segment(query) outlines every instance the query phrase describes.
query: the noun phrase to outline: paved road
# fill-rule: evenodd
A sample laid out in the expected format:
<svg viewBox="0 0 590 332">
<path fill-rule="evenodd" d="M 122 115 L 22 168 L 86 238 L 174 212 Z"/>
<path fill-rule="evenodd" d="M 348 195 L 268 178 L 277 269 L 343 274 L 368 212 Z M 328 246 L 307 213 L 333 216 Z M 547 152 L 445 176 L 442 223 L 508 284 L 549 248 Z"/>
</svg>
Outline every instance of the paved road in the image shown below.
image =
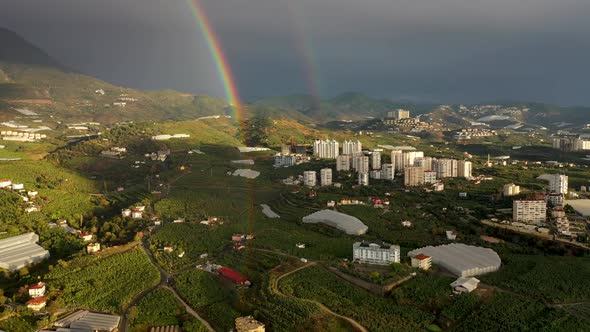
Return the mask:
<svg viewBox="0 0 590 332">
<path fill-rule="evenodd" d="M 323 304 L 319 302 L 312 300 L 302 298 L 298 298 L 298 299 L 311 303 L 318 305 L 321 309 L 336 317 L 340 318 L 348 322 L 357 330 L 361 332 L 368 332 L 368 330 L 355 320 L 353 319 L 336 313 Z M 281 296 L 286 297 L 295 297 L 293 296 L 284 294 L 280 290 L 278 286 L 281 279 L 282 279 L 303 269 L 313 266 L 317 264 L 316 262 L 310 262 L 298 268 L 286 273 L 281 275 L 274 279 L 273 283 L 271 285 L 271 290 L 275 293 Z"/>
<path fill-rule="evenodd" d="M 183 300 L 176 291 L 175 289 L 169 286 L 170 275 L 158 264 L 152 252 L 149 250 L 147 241 L 143 241 L 142 249 L 145 251 L 153 265 L 157 268 L 160 274 L 160 282 L 156 285 L 136 295 L 134 299 L 128 304 L 121 319 L 119 330 L 121 332 L 127 332 L 128 324 L 127 316 L 130 309 L 131 308 L 136 305 L 148 294 L 159 288 L 164 288 L 170 291 L 185 308 L 188 313 L 200 321 L 208 330 L 213 332 L 215 331 L 208 322 L 198 315 L 199 314 Z"/>
</svg>

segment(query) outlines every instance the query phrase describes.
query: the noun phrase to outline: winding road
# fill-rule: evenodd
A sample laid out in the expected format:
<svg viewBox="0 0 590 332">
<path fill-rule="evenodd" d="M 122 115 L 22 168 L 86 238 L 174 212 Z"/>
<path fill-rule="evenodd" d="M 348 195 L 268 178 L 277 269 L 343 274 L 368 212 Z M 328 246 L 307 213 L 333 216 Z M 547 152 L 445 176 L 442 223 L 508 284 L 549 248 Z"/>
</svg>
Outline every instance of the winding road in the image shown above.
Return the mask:
<svg viewBox="0 0 590 332">
<path fill-rule="evenodd" d="M 135 306 L 146 296 L 150 293 L 159 288 L 164 288 L 171 292 L 183 306 L 187 312 L 202 323 L 209 331 L 213 332 L 215 331 L 208 322 L 204 319 L 188 304 L 183 300 L 173 287 L 170 287 L 169 283 L 170 279 L 170 274 L 163 269 L 157 262 L 153 254 L 148 247 L 147 241 L 143 240 L 142 248 L 146 253 L 150 259 L 151 263 L 157 268 L 160 274 L 160 282 L 156 285 L 136 295 L 132 301 L 126 306 L 120 322 L 119 331 L 122 332 L 127 332 L 129 323 L 127 318 L 130 308 Z"/>
<path fill-rule="evenodd" d="M 286 273 L 281 275 L 274 279 L 271 285 L 271 290 L 276 294 L 285 297 L 290 297 L 299 299 L 307 302 L 312 303 L 320 307 L 324 311 L 334 316 L 347 321 L 349 323 L 358 331 L 363 332 L 368 332 L 368 330 L 354 319 L 336 313 L 329 308 L 323 304 L 314 300 L 300 298 L 282 293 L 278 287 L 280 280 L 288 276 L 306 268 L 317 265 L 317 262 L 309 262 L 302 266 Z"/>
</svg>

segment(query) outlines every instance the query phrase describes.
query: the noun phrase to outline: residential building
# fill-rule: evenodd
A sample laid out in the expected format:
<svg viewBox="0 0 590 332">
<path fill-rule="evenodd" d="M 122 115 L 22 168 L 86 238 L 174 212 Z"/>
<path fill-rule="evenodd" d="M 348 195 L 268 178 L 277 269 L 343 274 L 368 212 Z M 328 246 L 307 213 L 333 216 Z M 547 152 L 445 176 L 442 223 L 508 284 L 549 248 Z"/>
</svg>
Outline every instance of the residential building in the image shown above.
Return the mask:
<svg viewBox="0 0 590 332">
<path fill-rule="evenodd" d="M 548 201 L 553 205 L 551 206 L 555 206 L 559 207 L 564 205 L 565 198 L 563 194 L 553 193 L 552 193 L 548 195 Z"/>
<path fill-rule="evenodd" d="M 350 171 L 351 163 L 351 156 L 349 155 L 343 154 L 345 155 L 339 155 L 336 159 L 336 170 L 339 171 Z"/>
<path fill-rule="evenodd" d="M 403 171 L 404 167 L 403 158 L 403 151 L 401 150 L 392 150 L 391 153 L 391 163 L 393 164 L 396 171 Z"/>
<path fill-rule="evenodd" d="M 328 159 L 335 159 L 339 154 L 339 143 L 334 140 L 316 140 L 313 144 L 313 155 L 319 158 Z"/>
<path fill-rule="evenodd" d="M 471 179 L 472 177 L 472 161 L 460 160 L 458 162 L 458 172 L 457 177 L 462 177 L 467 179 Z"/>
<path fill-rule="evenodd" d="M 387 265 L 400 262 L 400 246 L 389 244 L 384 242 L 376 243 L 364 241 L 360 242 L 353 243 L 353 260 L 362 263 L 381 265 Z"/>
<path fill-rule="evenodd" d="M 330 168 L 320 169 L 320 185 L 323 186 L 328 186 L 332 185 L 332 169 Z"/>
<path fill-rule="evenodd" d="M 347 155 L 351 155 L 351 156 L 362 153 L 362 146 L 361 142 L 357 140 L 356 142 L 352 141 L 345 140 L 343 144 L 342 150 L 342 154 Z"/>
<path fill-rule="evenodd" d="M 440 192 L 444 191 L 444 184 L 441 182 L 437 182 L 433 184 L 432 189 L 436 192 Z"/>
<path fill-rule="evenodd" d="M 409 110 L 401 109 L 397 109 L 393 111 L 389 111 L 387 114 L 387 118 L 398 120 L 406 119 L 410 117 L 410 112 Z"/>
<path fill-rule="evenodd" d="M 394 180 L 395 174 L 395 170 L 393 164 L 382 164 L 381 170 L 381 174 L 380 178 L 386 180 Z"/>
<path fill-rule="evenodd" d="M 380 170 L 381 168 L 381 153 L 377 151 L 373 151 L 370 157 L 371 170 Z"/>
<path fill-rule="evenodd" d="M 33 285 L 29 285 L 28 290 L 29 296 L 32 298 L 37 298 L 44 297 L 46 292 L 46 287 L 45 283 L 41 282 L 38 283 Z"/>
<path fill-rule="evenodd" d="M 531 224 L 541 224 L 545 223 L 546 219 L 546 201 L 543 199 L 522 199 L 518 200 L 513 200 L 513 222 L 521 222 Z"/>
<path fill-rule="evenodd" d="M 514 183 L 510 183 L 503 186 L 503 195 L 504 197 L 508 197 L 518 195 L 520 194 L 520 186 L 514 184 Z"/>
<path fill-rule="evenodd" d="M 424 270 L 429 270 L 432 265 L 432 258 L 429 256 L 421 254 L 419 254 L 411 258 L 411 266 L 417 268 Z"/>
<path fill-rule="evenodd" d="M 452 230 L 449 230 L 445 232 L 448 240 L 456 240 L 458 233 L 456 231 Z"/>
<path fill-rule="evenodd" d="M 362 173 L 369 173 L 370 171 L 369 162 L 369 158 L 370 157 L 361 155 L 362 156 L 353 156 L 353 167 L 357 172 Z"/>
<path fill-rule="evenodd" d="M 458 160 L 445 158 L 443 159 L 439 159 L 433 162 L 433 168 L 437 173 L 437 178 L 441 179 L 445 178 L 458 177 Z"/>
<path fill-rule="evenodd" d="M 248 316 L 244 317 L 239 317 L 235 319 L 235 322 L 236 332 L 265 332 L 265 325 L 258 321 L 253 318 L 253 316 Z"/>
<path fill-rule="evenodd" d="M 424 184 L 424 171 L 422 167 L 416 166 L 408 166 L 404 168 L 404 185 L 407 187 L 420 186 Z"/>
<path fill-rule="evenodd" d="M 369 184 L 369 173 L 363 173 L 359 172 L 358 175 L 358 185 L 364 186 L 368 186 Z"/>
<path fill-rule="evenodd" d="M 436 175 L 437 175 L 436 171 L 431 170 L 427 170 L 425 171 L 424 172 L 424 183 L 429 184 L 433 184 L 437 182 L 437 178 Z"/>
<path fill-rule="evenodd" d="M 382 170 L 371 170 L 369 174 L 370 175 L 370 179 L 381 179 L 382 172 L 380 171 Z"/>
<path fill-rule="evenodd" d="M 412 166 L 416 166 L 415 161 L 416 163 L 416 159 L 423 158 L 424 158 L 424 152 L 420 151 L 405 151 L 407 152 L 403 152 L 402 163 L 403 163 L 403 167 Z"/>
<path fill-rule="evenodd" d="M 12 185 L 12 181 L 9 179 L 1 179 L 0 182 L 0 188 L 6 188 L 11 186 Z"/>
<path fill-rule="evenodd" d="M 317 176 L 315 171 L 305 171 L 303 175 L 303 179 L 304 183 L 305 186 L 312 187 L 316 186 Z"/>
<path fill-rule="evenodd" d="M 415 158 L 414 162 L 414 166 L 420 166 L 424 168 L 426 170 L 432 170 L 433 168 L 433 161 L 437 159 L 432 157 L 426 156 L 423 157 L 419 157 Z"/>
<path fill-rule="evenodd" d="M 287 155 L 275 155 L 273 158 L 274 163 L 274 167 L 290 167 L 296 165 L 297 160 L 297 156 Z"/>
<path fill-rule="evenodd" d="M 100 251 L 101 247 L 100 243 L 92 243 L 87 246 L 87 253 L 90 254 Z"/>
<path fill-rule="evenodd" d="M 549 180 L 549 191 L 550 193 L 554 193 L 566 195 L 568 192 L 568 176 L 561 174 L 551 174 Z"/>
<path fill-rule="evenodd" d="M 143 216 L 143 211 L 139 209 L 135 209 L 131 211 L 131 218 L 136 219 L 141 219 Z"/>
<path fill-rule="evenodd" d="M 26 304 L 27 308 L 33 311 L 39 311 L 44 308 L 46 307 L 46 298 L 42 297 L 38 298 L 34 298 L 28 301 L 27 302 Z"/>
</svg>

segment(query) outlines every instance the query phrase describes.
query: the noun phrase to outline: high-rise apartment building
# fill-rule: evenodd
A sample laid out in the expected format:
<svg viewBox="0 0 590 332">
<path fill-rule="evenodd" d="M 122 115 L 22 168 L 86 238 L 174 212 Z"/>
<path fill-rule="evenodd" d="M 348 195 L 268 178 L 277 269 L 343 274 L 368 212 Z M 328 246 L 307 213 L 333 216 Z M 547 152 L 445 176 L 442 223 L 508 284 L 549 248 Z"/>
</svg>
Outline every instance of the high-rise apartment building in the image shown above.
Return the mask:
<svg viewBox="0 0 590 332">
<path fill-rule="evenodd" d="M 381 168 L 381 153 L 377 151 L 375 151 L 370 155 L 370 159 L 371 169 L 374 170 L 380 170 Z"/>
<path fill-rule="evenodd" d="M 549 180 L 549 191 L 550 193 L 554 193 L 566 195 L 568 192 L 568 176 L 561 174 L 551 174 Z"/>
<path fill-rule="evenodd" d="M 394 180 L 395 172 L 395 170 L 392 164 L 382 164 L 381 173 L 381 179 L 388 180 Z"/>
<path fill-rule="evenodd" d="M 351 156 L 349 155 L 339 155 L 336 159 L 336 170 L 339 171 L 350 171 L 351 165 Z"/>
<path fill-rule="evenodd" d="M 316 172 L 314 171 L 305 171 L 303 175 L 304 179 L 303 177 L 304 185 L 305 185 L 309 187 L 313 187 L 316 186 L 317 176 Z"/>
<path fill-rule="evenodd" d="M 362 146 L 361 142 L 357 140 L 356 142 L 352 141 L 353 140 L 349 141 L 345 140 L 342 147 L 342 154 L 349 155 L 354 155 L 362 153 Z"/>
<path fill-rule="evenodd" d="M 420 186 L 424 184 L 424 170 L 422 167 L 416 166 L 408 166 L 404 168 L 404 183 L 405 187 Z"/>
<path fill-rule="evenodd" d="M 339 143 L 334 140 L 316 140 L 313 144 L 313 155 L 320 158 L 327 159 L 335 159 L 339 154 Z"/>
<path fill-rule="evenodd" d="M 392 119 L 397 120 L 405 119 L 410 117 L 410 111 L 408 110 L 401 109 L 397 109 L 393 111 L 389 111 L 387 114 L 387 117 Z"/>
<path fill-rule="evenodd" d="M 325 168 L 320 170 L 320 185 L 323 186 L 328 186 L 332 185 L 332 169 L 330 168 Z"/>
<path fill-rule="evenodd" d="M 513 184 L 515 183 L 512 183 L 504 185 L 503 190 L 503 195 L 504 197 L 508 197 L 518 195 L 520 194 L 520 186 Z"/>
<path fill-rule="evenodd" d="M 513 221 L 517 222 L 521 222 L 529 224 L 540 224 L 545 223 L 546 219 L 546 201 L 543 199 L 524 199 L 520 200 L 513 200 Z"/>
</svg>

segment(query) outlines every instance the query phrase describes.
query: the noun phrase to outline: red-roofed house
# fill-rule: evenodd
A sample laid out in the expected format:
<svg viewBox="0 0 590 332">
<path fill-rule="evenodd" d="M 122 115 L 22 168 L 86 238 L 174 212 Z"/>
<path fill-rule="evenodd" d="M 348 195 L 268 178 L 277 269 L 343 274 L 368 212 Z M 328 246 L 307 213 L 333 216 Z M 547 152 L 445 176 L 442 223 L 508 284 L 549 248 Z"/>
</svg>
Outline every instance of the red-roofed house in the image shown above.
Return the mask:
<svg viewBox="0 0 590 332">
<path fill-rule="evenodd" d="M 4 188 L 9 187 L 12 185 L 12 181 L 9 179 L 0 179 L 0 188 Z"/>
<path fill-rule="evenodd" d="M 91 233 L 83 232 L 79 234 L 79 237 L 85 241 L 88 242 L 92 240 L 93 236 Z"/>
<path fill-rule="evenodd" d="M 422 254 L 418 254 L 411 259 L 411 266 L 425 270 L 427 270 L 431 267 L 432 263 L 432 257 Z"/>
<path fill-rule="evenodd" d="M 232 282 L 237 285 L 243 285 L 248 286 L 250 285 L 250 281 L 246 277 L 235 271 L 226 267 L 222 267 L 217 270 L 217 271 L 220 275 L 226 278 Z"/>
<path fill-rule="evenodd" d="M 42 297 L 38 298 L 36 298 L 29 300 L 26 304 L 28 309 L 35 311 L 38 311 L 42 309 L 46 306 L 46 298 Z"/>
<path fill-rule="evenodd" d="M 42 282 L 39 282 L 39 283 L 31 285 L 28 288 L 29 296 L 32 298 L 39 298 L 45 296 L 46 289 L 46 285 Z"/>
</svg>

